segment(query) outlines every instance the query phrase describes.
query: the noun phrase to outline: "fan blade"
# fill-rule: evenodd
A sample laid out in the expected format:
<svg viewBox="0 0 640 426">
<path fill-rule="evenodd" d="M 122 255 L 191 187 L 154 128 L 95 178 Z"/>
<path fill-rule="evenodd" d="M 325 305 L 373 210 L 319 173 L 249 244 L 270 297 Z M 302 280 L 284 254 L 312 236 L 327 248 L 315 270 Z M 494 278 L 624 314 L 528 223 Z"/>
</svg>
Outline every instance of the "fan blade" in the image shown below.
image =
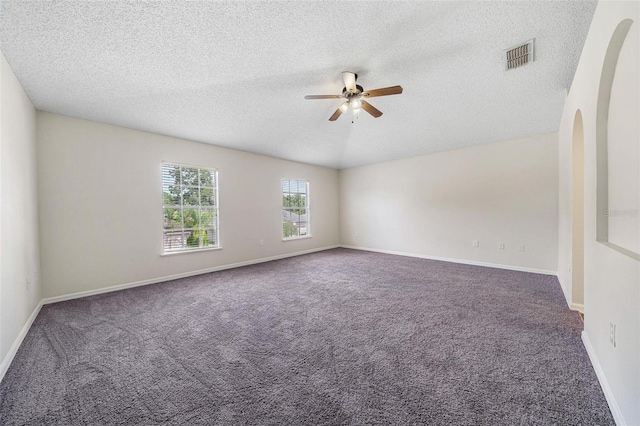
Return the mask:
<svg viewBox="0 0 640 426">
<path fill-rule="evenodd" d="M 342 98 L 345 96 L 341 95 L 307 95 L 306 94 L 305 99 L 331 99 Z"/>
<path fill-rule="evenodd" d="M 363 100 L 361 100 L 361 105 L 362 109 L 363 109 L 375 118 L 376 118 L 380 117 L 383 113 L 373 106 L 367 102 Z"/>
<path fill-rule="evenodd" d="M 400 86 L 393 86 L 389 87 L 371 90 L 362 93 L 362 96 L 369 97 L 376 97 L 383 96 L 400 94 L 403 92 L 403 88 Z"/>
<path fill-rule="evenodd" d="M 352 72 L 348 71 L 343 71 L 342 74 L 343 79 L 345 87 L 349 92 L 355 92 L 356 90 L 356 74 Z"/>
<path fill-rule="evenodd" d="M 346 102 L 344 102 L 334 113 L 329 119 L 329 121 L 333 121 L 337 120 L 342 113 L 347 110 L 348 106 L 348 101 Z"/>
</svg>

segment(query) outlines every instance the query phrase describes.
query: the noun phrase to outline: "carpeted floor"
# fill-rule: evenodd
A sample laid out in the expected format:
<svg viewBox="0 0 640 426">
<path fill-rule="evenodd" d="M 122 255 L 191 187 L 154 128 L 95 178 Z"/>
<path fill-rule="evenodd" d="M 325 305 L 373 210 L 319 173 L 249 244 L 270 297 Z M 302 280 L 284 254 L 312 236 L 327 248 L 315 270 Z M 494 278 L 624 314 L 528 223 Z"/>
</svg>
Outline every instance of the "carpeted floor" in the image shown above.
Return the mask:
<svg viewBox="0 0 640 426">
<path fill-rule="evenodd" d="M 556 277 L 341 249 L 334 250 L 44 306 L 0 386 L 0 424 L 128 425 L 295 424 L 330 425 L 334 424 L 525 425 L 535 424 L 606 425 L 614 423 L 580 338 L 581 322 L 578 314 L 568 310 Z"/>
</svg>

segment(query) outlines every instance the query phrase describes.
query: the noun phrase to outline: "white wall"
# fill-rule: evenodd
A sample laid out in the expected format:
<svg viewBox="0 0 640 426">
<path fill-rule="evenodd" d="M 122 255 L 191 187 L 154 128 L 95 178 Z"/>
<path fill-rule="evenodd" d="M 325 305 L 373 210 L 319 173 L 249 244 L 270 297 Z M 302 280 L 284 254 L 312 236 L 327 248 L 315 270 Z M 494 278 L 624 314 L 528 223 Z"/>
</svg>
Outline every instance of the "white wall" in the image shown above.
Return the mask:
<svg viewBox="0 0 640 426">
<path fill-rule="evenodd" d="M 44 297 L 52 297 L 159 278 L 240 262 L 331 246 L 339 244 L 338 221 L 338 171 L 257 155 L 38 111 L 37 115 L 41 256 Z M 160 168 L 163 161 L 214 168 L 219 170 L 220 238 L 223 249 L 162 256 L 162 204 Z M 282 242 L 281 177 L 306 178 L 310 183 L 313 238 Z M 264 246 L 259 245 L 259 239 L 264 239 Z"/>
<path fill-rule="evenodd" d="M 559 272 L 564 285 L 569 286 L 571 281 L 569 267 L 571 256 L 571 163 L 572 133 L 576 111 L 581 110 L 584 125 L 585 167 L 585 222 L 584 247 L 585 259 L 584 282 L 585 326 L 583 337 L 588 348 L 613 412 L 619 424 L 640 425 L 640 261 L 605 242 L 596 242 L 597 206 L 596 186 L 597 178 L 597 125 L 598 94 L 605 56 L 609 43 L 619 23 L 626 19 L 635 20 L 629 35 L 637 39 L 623 42 L 637 43 L 640 13 L 639 2 L 599 1 L 564 110 L 559 133 L 560 193 Z M 627 126 L 617 130 L 629 129 L 619 136 L 625 141 L 627 147 L 615 147 L 622 150 L 622 155 L 632 156 L 635 152 L 636 171 L 640 161 L 637 155 L 637 145 L 640 141 L 640 136 L 632 130 L 633 126 Z M 609 342 L 610 321 L 616 322 L 616 348 Z M 637 58 L 638 50 L 626 52 L 629 56 L 623 63 L 632 64 Z M 630 80 L 629 91 L 634 86 Z M 639 77 L 637 72 L 630 79 Z M 617 102 L 614 95 L 612 101 Z"/>
<path fill-rule="evenodd" d="M 0 53 L 0 148 L 1 152 L 0 171 L 0 216 L 0 353 L 0 379 L 8 365 L 9 352 L 41 298 L 40 287 L 37 281 L 39 264 L 38 249 L 38 223 L 37 210 L 35 110 L 12 71 L 4 56 Z"/>
<path fill-rule="evenodd" d="M 558 186 L 557 134 L 549 134 L 479 146 L 453 151 L 354 168 L 340 171 L 340 215 L 341 243 L 352 246 L 475 262 L 480 262 L 554 272 L 557 268 Z M 472 247 L 472 240 L 479 240 L 479 248 Z M 518 244 L 525 244 L 525 252 L 518 251 Z M 505 243 L 505 250 L 498 249 L 500 241 Z"/>
</svg>

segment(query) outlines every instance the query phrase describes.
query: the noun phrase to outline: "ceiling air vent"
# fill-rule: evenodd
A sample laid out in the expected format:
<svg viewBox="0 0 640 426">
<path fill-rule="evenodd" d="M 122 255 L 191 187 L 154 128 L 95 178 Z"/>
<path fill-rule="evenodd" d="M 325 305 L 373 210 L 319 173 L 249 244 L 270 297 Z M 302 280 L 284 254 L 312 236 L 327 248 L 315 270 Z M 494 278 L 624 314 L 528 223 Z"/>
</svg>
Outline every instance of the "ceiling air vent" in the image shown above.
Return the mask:
<svg viewBox="0 0 640 426">
<path fill-rule="evenodd" d="M 532 39 L 518 46 L 505 50 L 505 66 L 506 70 L 517 68 L 527 64 L 533 62 L 534 58 L 534 39 Z"/>
</svg>

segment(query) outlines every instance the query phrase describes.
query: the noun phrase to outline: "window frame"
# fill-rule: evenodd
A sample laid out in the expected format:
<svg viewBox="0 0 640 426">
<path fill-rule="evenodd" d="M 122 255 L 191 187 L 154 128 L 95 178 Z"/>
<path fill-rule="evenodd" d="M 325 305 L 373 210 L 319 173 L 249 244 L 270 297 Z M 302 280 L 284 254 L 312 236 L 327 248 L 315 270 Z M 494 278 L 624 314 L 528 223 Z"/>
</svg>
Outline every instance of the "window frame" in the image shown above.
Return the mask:
<svg viewBox="0 0 640 426">
<path fill-rule="evenodd" d="M 218 250 L 222 249 L 220 234 L 220 219 L 219 196 L 219 172 L 217 168 L 187 164 L 169 161 L 162 161 L 160 167 L 161 209 L 162 218 L 161 249 L 161 256 L 169 256 L 179 254 L 214 250 Z M 167 250 L 165 246 L 165 237 L 167 230 L 164 225 L 165 209 L 170 208 L 178 208 L 183 211 L 187 208 L 196 208 L 201 215 L 202 203 L 201 199 L 197 205 L 189 205 L 184 203 L 183 195 L 181 190 L 180 204 L 172 206 L 164 204 L 164 170 L 165 166 L 172 166 L 180 168 L 180 187 L 193 187 L 193 185 L 183 185 L 182 180 L 182 168 L 198 169 L 198 175 L 202 169 L 214 174 L 214 180 L 215 184 L 212 187 L 204 186 L 205 189 L 213 188 L 214 193 L 213 202 L 213 206 L 205 206 L 207 210 L 211 210 L 215 211 L 215 219 L 211 227 L 202 227 L 206 229 L 214 229 L 216 238 L 217 245 L 192 247 L 183 247 L 179 249 L 175 249 Z M 194 229 L 184 227 L 184 219 L 183 217 L 181 232 L 190 231 Z M 197 186 L 199 193 L 202 188 L 199 181 Z"/>
<path fill-rule="evenodd" d="M 304 182 L 306 189 L 306 206 L 304 207 L 306 216 L 306 234 L 288 237 L 285 237 L 284 228 L 284 218 L 282 218 L 281 225 L 280 224 L 282 241 L 289 241 L 310 238 L 312 238 L 311 211 L 310 180 L 303 178 L 292 178 L 282 177 L 280 181 L 280 201 L 281 211 L 285 210 L 283 199 L 284 196 L 283 185 L 285 181 L 290 181 Z"/>
</svg>

